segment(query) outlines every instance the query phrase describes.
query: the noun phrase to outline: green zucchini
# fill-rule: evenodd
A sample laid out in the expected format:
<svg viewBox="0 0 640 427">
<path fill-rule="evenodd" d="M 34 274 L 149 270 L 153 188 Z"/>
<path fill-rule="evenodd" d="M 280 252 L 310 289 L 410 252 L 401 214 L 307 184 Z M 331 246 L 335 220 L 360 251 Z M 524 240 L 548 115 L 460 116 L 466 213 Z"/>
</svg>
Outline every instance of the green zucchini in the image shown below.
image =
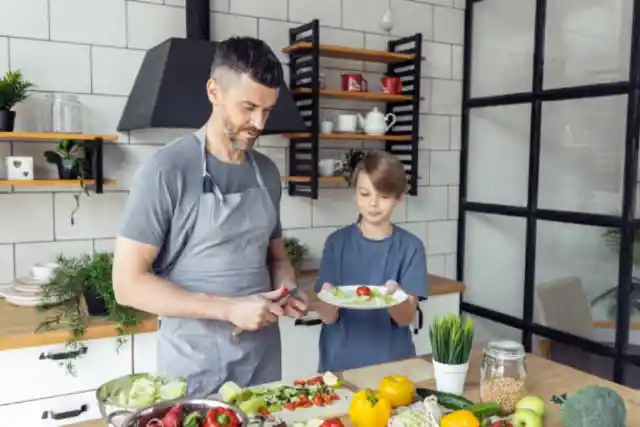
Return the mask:
<svg viewBox="0 0 640 427">
<path fill-rule="evenodd" d="M 483 403 L 475 404 L 469 407 L 465 408 L 470 411 L 479 419 L 483 419 L 494 416 L 499 413 L 500 407 L 498 403 L 492 402 L 487 403 Z"/>
<path fill-rule="evenodd" d="M 453 410 L 469 409 L 469 408 L 474 406 L 474 403 L 465 397 L 449 393 L 441 392 L 434 390 L 426 388 L 417 388 L 416 393 L 423 399 L 429 396 L 435 396 L 438 402 L 438 404 L 448 409 Z"/>
</svg>

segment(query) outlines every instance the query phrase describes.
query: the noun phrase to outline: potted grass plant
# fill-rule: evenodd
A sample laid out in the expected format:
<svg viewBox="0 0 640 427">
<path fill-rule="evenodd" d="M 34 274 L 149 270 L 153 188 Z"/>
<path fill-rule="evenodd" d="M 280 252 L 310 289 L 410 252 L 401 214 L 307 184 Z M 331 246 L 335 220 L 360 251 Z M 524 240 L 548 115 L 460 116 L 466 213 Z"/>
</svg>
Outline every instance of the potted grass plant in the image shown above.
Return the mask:
<svg viewBox="0 0 640 427">
<path fill-rule="evenodd" d="M 461 395 L 464 389 L 469 362 L 469 357 L 473 342 L 474 330 L 472 320 L 461 315 L 451 313 L 443 316 L 439 316 L 435 318 L 429 332 L 432 350 L 432 361 L 437 391 Z"/>
</svg>

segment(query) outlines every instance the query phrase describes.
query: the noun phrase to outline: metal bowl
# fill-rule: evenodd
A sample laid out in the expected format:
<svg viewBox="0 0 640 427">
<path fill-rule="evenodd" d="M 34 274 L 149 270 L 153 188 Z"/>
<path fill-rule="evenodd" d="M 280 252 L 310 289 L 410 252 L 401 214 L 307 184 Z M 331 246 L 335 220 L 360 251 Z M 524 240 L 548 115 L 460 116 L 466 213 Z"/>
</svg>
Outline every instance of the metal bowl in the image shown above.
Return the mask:
<svg viewBox="0 0 640 427">
<path fill-rule="evenodd" d="M 119 377 L 102 384 L 96 391 L 95 397 L 99 407 L 100 412 L 104 419 L 107 420 L 107 418 L 111 413 L 124 411 L 132 413 L 137 410 L 143 408 L 141 407 L 123 406 L 105 402 L 103 398 L 104 390 L 109 388 L 116 382 L 122 381 L 135 376 L 152 375 L 158 377 L 157 375 L 146 373 L 138 373 L 136 374 L 130 374 Z M 160 377 L 173 380 L 178 380 L 187 382 L 186 378 L 175 376 L 160 376 Z M 182 398 L 186 396 L 186 390 L 184 395 L 179 397 Z"/>
<path fill-rule="evenodd" d="M 208 410 L 214 408 L 222 407 L 231 409 L 236 415 L 241 422 L 240 426 L 249 426 L 249 421 L 247 416 L 236 407 L 220 401 L 211 399 L 205 399 L 185 398 L 172 401 L 158 403 L 138 410 L 134 412 L 124 411 L 119 411 L 111 413 L 107 418 L 107 423 L 108 427 L 136 427 L 145 426 L 150 420 L 155 418 L 160 419 L 165 416 L 174 405 L 179 404 L 183 407 L 185 414 L 194 411 L 198 411 L 205 415 Z"/>
</svg>

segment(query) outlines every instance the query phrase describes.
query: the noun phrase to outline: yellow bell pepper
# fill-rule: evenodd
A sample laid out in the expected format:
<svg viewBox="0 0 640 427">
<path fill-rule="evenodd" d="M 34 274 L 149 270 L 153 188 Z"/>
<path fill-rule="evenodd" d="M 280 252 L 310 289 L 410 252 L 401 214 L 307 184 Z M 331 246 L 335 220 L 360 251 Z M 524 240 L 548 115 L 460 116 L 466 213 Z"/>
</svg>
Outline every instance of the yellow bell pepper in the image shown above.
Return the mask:
<svg viewBox="0 0 640 427">
<path fill-rule="evenodd" d="M 471 411 L 465 410 L 459 410 L 448 414 L 443 417 L 440 422 L 440 427 L 480 427 L 480 422 Z"/>
<path fill-rule="evenodd" d="M 375 393 L 374 391 L 367 389 L 356 392 L 350 403 L 349 414 L 351 422 L 355 427 L 385 427 L 392 414 L 392 409 L 391 404 L 388 399 Z"/>
<path fill-rule="evenodd" d="M 414 384 L 407 377 L 398 375 L 391 375 L 393 376 L 388 376 L 382 379 L 379 385 L 378 391 L 380 395 L 388 399 L 394 409 L 395 408 L 409 405 L 413 402 L 414 396 Z"/>
</svg>

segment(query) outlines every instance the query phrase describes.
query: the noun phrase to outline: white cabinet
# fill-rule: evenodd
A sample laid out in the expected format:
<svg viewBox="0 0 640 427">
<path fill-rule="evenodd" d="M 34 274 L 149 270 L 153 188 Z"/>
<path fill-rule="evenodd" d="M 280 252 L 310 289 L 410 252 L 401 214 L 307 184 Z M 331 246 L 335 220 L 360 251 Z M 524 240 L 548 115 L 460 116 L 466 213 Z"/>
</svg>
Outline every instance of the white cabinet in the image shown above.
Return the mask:
<svg viewBox="0 0 640 427">
<path fill-rule="evenodd" d="M 135 334 L 133 338 L 133 369 L 134 373 L 148 373 L 155 374 L 157 371 L 157 359 L 156 355 L 157 349 L 157 332 Z"/>
<path fill-rule="evenodd" d="M 441 316 L 448 313 L 459 313 L 460 293 L 449 293 L 430 297 L 426 300 L 419 303 L 419 306 L 422 312 L 422 328 L 415 333 L 415 326 L 412 327 L 413 340 L 417 355 L 426 355 L 431 353 L 431 345 L 429 337 L 429 329 L 433 321 L 436 316 Z"/>
<path fill-rule="evenodd" d="M 283 380 L 301 379 L 315 375 L 317 373 L 319 358 L 319 349 L 318 345 L 320 336 L 321 324 L 316 314 L 312 314 L 296 322 L 294 318 L 284 317 L 280 318 L 279 323 L 281 333 L 282 349 L 282 374 Z"/>
<path fill-rule="evenodd" d="M 115 337 L 83 341 L 83 355 L 73 361 L 75 371 L 75 375 L 70 374 L 64 364 L 72 354 L 61 344 L 0 351 L 0 405 L 74 393 L 96 389 L 105 382 L 114 378 L 132 373 L 131 339 L 127 339 L 125 343 L 118 349 Z"/>
<path fill-rule="evenodd" d="M 30 401 L 26 402 L 0 406 L 0 425 L 8 427 L 28 426 L 33 427 L 52 427 L 63 426 L 102 418 L 95 397 L 95 391 L 86 392 Z M 29 384 L 35 388 L 45 383 L 47 379 L 42 379 L 37 383 Z"/>
</svg>

